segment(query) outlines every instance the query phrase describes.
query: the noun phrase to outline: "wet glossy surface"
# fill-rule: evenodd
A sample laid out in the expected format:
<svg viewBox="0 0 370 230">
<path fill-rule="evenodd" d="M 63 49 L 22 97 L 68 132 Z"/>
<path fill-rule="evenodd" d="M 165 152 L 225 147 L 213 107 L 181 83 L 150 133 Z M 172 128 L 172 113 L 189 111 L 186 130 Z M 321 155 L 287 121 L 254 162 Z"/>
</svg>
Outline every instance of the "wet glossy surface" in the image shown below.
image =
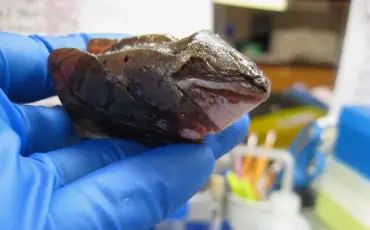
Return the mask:
<svg viewBox="0 0 370 230">
<path fill-rule="evenodd" d="M 96 44 L 107 45 L 109 41 L 97 41 L 89 47 L 99 51 L 97 56 L 74 49 L 57 49 L 49 56 L 49 70 L 54 80 L 56 90 L 63 104 L 77 125 L 84 130 L 96 136 L 109 136 L 131 138 L 153 144 L 158 144 L 174 142 L 201 142 L 207 133 L 217 132 L 225 128 L 244 114 L 248 112 L 267 99 L 270 89 L 270 82 L 253 62 L 231 47 L 216 35 L 206 31 L 201 31 L 185 38 L 178 39 L 165 35 L 146 35 L 123 39 L 119 41 L 110 41 L 113 45 L 109 48 L 97 48 Z"/>
</svg>

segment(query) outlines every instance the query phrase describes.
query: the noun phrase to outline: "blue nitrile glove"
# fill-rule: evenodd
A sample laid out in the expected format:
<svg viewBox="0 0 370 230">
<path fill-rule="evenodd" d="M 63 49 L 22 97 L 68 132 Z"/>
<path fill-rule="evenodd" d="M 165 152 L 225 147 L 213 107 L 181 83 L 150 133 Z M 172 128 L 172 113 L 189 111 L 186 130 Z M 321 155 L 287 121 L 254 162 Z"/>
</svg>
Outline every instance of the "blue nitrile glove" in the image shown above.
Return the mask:
<svg viewBox="0 0 370 230">
<path fill-rule="evenodd" d="M 103 36 L 97 35 L 76 34 L 64 37 L 21 36 L 16 34 L 0 33 L 0 209 L 0 229 L 130 229 L 149 229 L 183 204 L 207 181 L 216 159 L 240 142 L 246 133 L 249 119 L 245 117 L 218 135 L 208 137 L 206 144 L 180 144 L 151 149 L 130 140 L 105 139 L 82 141 L 75 134 L 70 121 L 62 107 L 51 108 L 28 106 L 14 103 L 34 101 L 54 94 L 52 83 L 47 76 L 46 63 L 49 52 L 55 47 L 75 47 L 83 49 L 90 36 Z"/>
</svg>

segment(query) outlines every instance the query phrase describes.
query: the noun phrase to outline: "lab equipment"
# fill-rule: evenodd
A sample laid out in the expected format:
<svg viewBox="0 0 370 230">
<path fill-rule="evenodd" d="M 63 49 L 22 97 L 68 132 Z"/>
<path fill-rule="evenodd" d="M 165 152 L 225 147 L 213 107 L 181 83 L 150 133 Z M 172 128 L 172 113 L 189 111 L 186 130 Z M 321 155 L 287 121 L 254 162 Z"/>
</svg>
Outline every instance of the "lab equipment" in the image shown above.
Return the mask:
<svg viewBox="0 0 370 230">
<path fill-rule="evenodd" d="M 279 190 L 271 192 L 265 200 L 253 201 L 247 201 L 232 193 L 227 196 L 227 217 L 233 229 L 237 230 L 241 230 L 248 226 L 248 228 L 257 230 L 284 229 L 300 229 L 305 230 L 310 228 L 309 224 L 300 213 L 300 199 L 293 191 L 293 182 L 294 162 L 292 156 L 287 151 L 281 150 L 275 150 L 267 148 L 256 148 L 251 151 L 246 145 L 240 145 L 232 150 L 232 154 L 238 155 L 251 154 L 255 156 L 261 156 L 279 161 L 281 161 L 284 167 L 284 173 L 282 176 L 281 186 Z"/>
<path fill-rule="evenodd" d="M 370 180 L 370 128 L 370 106 L 347 106 L 342 109 L 339 117 L 338 128 L 338 137 L 335 145 L 334 152 L 335 158 L 352 168 L 358 172 L 363 176 Z"/>
<path fill-rule="evenodd" d="M 295 139 L 289 148 L 289 152 L 293 155 L 295 162 L 294 185 L 295 189 L 301 189 L 307 187 L 322 174 L 325 166 L 325 160 L 328 154 L 330 154 L 329 150 L 332 145 L 335 138 L 335 121 L 333 117 L 323 117 L 314 122 L 311 123 L 304 128 Z"/>
<path fill-rule="evenodd" d="M 370 172 L 369 168 L 370 162 L 370 148 L 369 144 L 370 136 L 370 106 L 343 106 L 339 115 L 337 127 L 337 137 L 327 169 L 319 183 L 319 188 L 318 199 L 316 203 L 315 211 L 320 218 L 332 229 L 370 229 L 370 221 L 369 217 L 370 209 Z"/>
<path fill-rule="evenodd" d="M 370 180 L 367 179 L 343 162 L 330 156 L 327 160 L 325 173 L 323 174 L 318 183 L 318 192 L 314 212 L 319 219 L 332 230 L 344 230 L 348 229 L 365 230 L 370 230 L 370 220 L 369 216 L 370 210 Z"/>
</svg>

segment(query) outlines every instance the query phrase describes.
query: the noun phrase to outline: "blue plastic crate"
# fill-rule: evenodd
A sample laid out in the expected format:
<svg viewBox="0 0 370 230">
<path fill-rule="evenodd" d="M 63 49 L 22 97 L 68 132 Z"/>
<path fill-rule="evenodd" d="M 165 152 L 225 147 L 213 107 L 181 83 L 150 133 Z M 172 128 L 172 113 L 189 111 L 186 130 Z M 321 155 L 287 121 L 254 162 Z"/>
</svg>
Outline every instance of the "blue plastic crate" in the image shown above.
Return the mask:
<svg viewBox="0 0 370 230">
<path fill-rule="evenodd" d="M 370 107 L 360 106 L 354 106 L 352 107 L 344 107 L 341 112 L 338 123 L 338 135 L 336 143 L 334 150 L 335 158 L 347 165 L 362 175 L 370 179 Z"/>
</svg>

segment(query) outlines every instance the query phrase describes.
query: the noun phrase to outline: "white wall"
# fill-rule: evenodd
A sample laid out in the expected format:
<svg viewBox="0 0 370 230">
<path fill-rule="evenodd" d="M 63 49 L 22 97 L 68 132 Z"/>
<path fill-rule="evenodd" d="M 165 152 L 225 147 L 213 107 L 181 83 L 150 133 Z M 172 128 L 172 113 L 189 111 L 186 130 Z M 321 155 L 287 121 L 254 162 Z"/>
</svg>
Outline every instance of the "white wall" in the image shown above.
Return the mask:
<svg viewBox="0 0 370 230">
<path fill-rule="evenodd" d="M 180 36 L 185 36 L 198 30 L 205 29 L 212 29 L 213 13 L 212 0 L 131 0 L 127 1 L 117 0 L 110 0 L 106 1 L 96 0 L 89 0 L 81 10 L 81 29 L 91 31 L 101 31 L 106 32 L 117 31 L 127 33 L 169 33 Z"/>
<path fill-rule="evenodd" d="M 0 7 L 0 31 L 7 31 L 29 33 L 36 33 L 59 34 L 82 31 L 87 32 L 118 32 L 139 34 L 146 33 L 170 33 L 177 36 L 185 36 L 198 30 L 205 29 L 213 30 L 213 7 L 212 0 L 77 0 L 65 0 L 61 1 L 47 0 L 1 0 Z"/>
</svg>

